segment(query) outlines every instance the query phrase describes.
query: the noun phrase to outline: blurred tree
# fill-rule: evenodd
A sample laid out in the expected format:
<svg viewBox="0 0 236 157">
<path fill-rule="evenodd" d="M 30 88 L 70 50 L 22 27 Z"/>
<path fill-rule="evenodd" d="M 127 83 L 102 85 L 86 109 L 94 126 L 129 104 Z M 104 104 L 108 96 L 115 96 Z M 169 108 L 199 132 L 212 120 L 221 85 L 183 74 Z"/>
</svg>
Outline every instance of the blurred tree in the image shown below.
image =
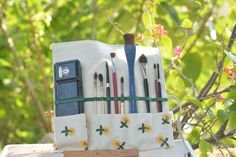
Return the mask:
<svg viewBox="0 0 236 157">
<path fill-rule="evenodd" d="M 194 148 L 199 148 L 200 156 L 207 156 L 207 152 L 212 151 L 212 143 L 220 150 L 235 146 L 236 119 L 236 112 L 235 99 L 236 95 L 235 80 L 235 67 L 230 58 L 225 56 L 224 49 L 235 53 L 235 45 L 229 48 L 228 44 L 236 19 L 236 5 L 234 0 L 180 0 L 176 1 L 156 0 L 125 0 L 121 1 L 89 0 L 85 1 L 79 0 L 63 0 L 59 1 L 53 0 L 0 0 L 0 89 L 0 126 L 1 130 L 0 139 L 0 145 L 4 146 L 9 143 L 36 143 L 45 133 L 50 131 L 50 121 L 43 112 L 52 110 L 52 67 L 50 43 L 78 40 L 93 39 L 112 44 L 123 43 L 121 32 L 131 32 L 137 35 L 138 44 L 148 46 L 159 46 L 162 50 L 163 63 L 165 68 L 167 90 L 170 95 L 174 95 L 182 101 L 181 119 L 183 132 Z M 177 117 L 180 108 L 175 100 L 170 100 L 169 105 Z M 175 131 L 175 136 L 179 138 L 179 132 Z"/>
</svg>

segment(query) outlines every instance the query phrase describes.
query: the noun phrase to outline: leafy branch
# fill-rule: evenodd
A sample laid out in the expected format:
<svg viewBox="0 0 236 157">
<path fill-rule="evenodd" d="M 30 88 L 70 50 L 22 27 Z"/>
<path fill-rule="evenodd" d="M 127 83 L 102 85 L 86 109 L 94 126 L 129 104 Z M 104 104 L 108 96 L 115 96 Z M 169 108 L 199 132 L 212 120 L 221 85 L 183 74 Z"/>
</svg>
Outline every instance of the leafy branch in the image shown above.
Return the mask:
<svg viewBox="0 0 236 157">
<path fill-rule="evenodd" d="M 224 53 L 222 57 L 222 58 L 218 64 L 218 69 L 219 73 L 215 72 L 213 72 L 210 78 L 203 88 L 200 91 L 200 92 L 196 98 L 196 99 L 201 101 L 203 100 L 205 99 L 202 99 L 207 97 L 207 95 L 213 86 L 217 79 L 219 75 L 220 72 L 220 75 L 223 70 L 223 66 L 226 55 Z M 182 108 L 185 108 L 191 105 L 191 107 L 188 111 L 187 114 L 185 114 L 181 122 L 182 124 L 182 130 L 184 127 L 186 123 L 187 125 L 188 120 L 192 117 L 192 115 L 199 107 L 198 105 L 194 104 L 189 101 L 182 105 Z M 230 51 L 232 47 L 235 38 L 236 26 L 236 25 L 235 25 L 232 32 L 227 48 L 228 51 Z M 220 92 L 228 92 L 230 87 L 227 88 Z M 174 113 L 175 112 L 180 109 L 179 108 L 175 108 L 177 109 L 174 109 Z M 210 96 L 212 96 L 216 94 L 216 91 L 215 93 L 211 93 Z M 176 137 L 180 134 L 178 133 L 176 133 L 175 136 Z"/>
<path fill-rule="evenodd" d="M 14 57 L 14 58 L 16 62 L 18 68 L 19 66 L 19 72 L 24 73 L 23 78 L 23 80 L 32 97 L 34 103 L 39 117 L 39 119 L 45 131 L 47 132 L 51 129 L 50 128 L 48 124 L 43 115 L 44 112 L 43 111 L 42 104 L 38 99 L 37 95 L 33 86 L 33 85 L 30 80 L 26 73 L 24 72 L 25 68 L 20 58 L 14 45 L 14 43 L 13 39 L 9 36 L 8 31 L 7 25 L 4 22 L 4 18 L 3 20 L 4 14 L 4 12 L 7 6 L 5 2 L 1 10 L 0 15 L 0 28 L 2 32 L 4 38 L 10 51 Z"/>
<path fill-rule="evenodd" d="M 35 51 L 37 56 L 37 60 L 39 68 L 39 70 L 41 74 L 43 82 L 44 88 L 44 98 L 45 102 L 48 106 L 49 114 L 52 109 L 51 108 L 51 104 L 49 100 L 49 93 L 48 89 L 49 89 L 48 81 L 46 77 L 46 75 L 43 68 L 44 68 L 45 62 L 42 50 L 40 48 L 39 38 L 37 32 L 36 28 L 34 24 L 33 16 L 29 7 L 29 5 L 27 1 L 23 1 L 25 2 L 26 12 L 29 16 L 28 22 L 30 27 L 33 40 L 34 48 L 35 46 Z"/>
</svg>

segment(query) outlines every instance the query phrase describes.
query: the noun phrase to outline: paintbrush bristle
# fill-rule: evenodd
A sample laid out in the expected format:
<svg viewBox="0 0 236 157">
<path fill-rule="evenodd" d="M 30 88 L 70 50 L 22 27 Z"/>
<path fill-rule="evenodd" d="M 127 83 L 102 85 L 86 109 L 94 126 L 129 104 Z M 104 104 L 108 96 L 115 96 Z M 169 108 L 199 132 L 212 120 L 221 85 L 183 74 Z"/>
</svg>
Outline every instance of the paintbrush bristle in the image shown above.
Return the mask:
<svg viewBox="0 0 236 157">
<path fill-rule="evenodd" d="M 125 44 L 131 45 L 135 45 L 135 39 L 134 34 L 125 34 L 123 37 L 125 41 Z"/>
<path fill-rule="evenodd" d="M 98 78 L 99 76 L 99 81 L 102 82 L 103 80 L 103 76 L 104 75 L 100 74 L 99 74 Z"/>
<path fill-rule="evenodd" d="M 111 52 L 110 54 L 111 58 L 115 58 L 116 54 L 117 53 Z"/>
<path fill-rule="evenodd" d="M 125 78 L 121 77 L 121 83 L 124 83 L 124 79 Z"/>
<path fill-rule="evenodd" d="M 143 54 L 142 54 L 139 59 L 139 62 L 142 63 L 147 63 L 147 57 Z"/>
<path fill-rule="evenodd" d="M 94 76 L 95 81 L 97 78 L 97 73 L 95 71 Z"/>
</svg>

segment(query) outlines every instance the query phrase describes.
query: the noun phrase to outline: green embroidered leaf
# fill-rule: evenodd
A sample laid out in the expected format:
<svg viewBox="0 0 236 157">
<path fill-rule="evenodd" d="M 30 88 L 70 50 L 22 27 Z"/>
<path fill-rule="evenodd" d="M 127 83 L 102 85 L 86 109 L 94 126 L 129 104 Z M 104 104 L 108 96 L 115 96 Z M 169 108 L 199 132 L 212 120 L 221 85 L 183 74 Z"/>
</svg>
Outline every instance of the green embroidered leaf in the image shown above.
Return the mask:
<svg viewBox="0 0 236 157">
<path fill-rule="evenodd" d="M 66 125 L 65 128 L 65 129 L 61 131 L 61 133 L 65 133 L 66 138 L 67 137 L 69 132 L 70 132 L 70 131 Z"/>
<path fill-rule="evenodd" d="M 102 125 L 100 125 L 99 129 L 96 129 L 97 133 L 98 131 L 100 136 L 103 134 L 104 130 Z"/>
<path fill-rule="evenodd" d="M 128 124 L 127 126 L 126 122 L 121 121 L 120 120 L 121 124 L 120 128 L 125 128 L 123 127 L 128 128 Z"/>
<path fill-rule="evenodd" d="M 170 122 L 168 120 L 164 119 L 162 119 L 162 124 L 170 124 Z"/>
<path fill-rule="evenodd" d="M 126 142 L 124 142 L 123 141 L 122 146 L 124 146 Z"/>
<path fill-rule="evenodd" d="M 145 130 L 146 128 L 143 122 L 142 125 L 142 126 L 137 129 L 142 131 L 142 133 L 145 133 Z"/>
</svg>

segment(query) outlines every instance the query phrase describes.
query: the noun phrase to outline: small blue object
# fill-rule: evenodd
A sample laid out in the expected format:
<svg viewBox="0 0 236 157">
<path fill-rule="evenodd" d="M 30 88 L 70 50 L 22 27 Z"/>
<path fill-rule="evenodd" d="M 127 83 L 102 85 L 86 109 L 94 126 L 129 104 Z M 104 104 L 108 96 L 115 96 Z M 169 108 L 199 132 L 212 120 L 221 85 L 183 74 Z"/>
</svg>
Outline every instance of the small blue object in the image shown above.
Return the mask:
<svg viewBox="0 0 236 157">
<path fill-rule="evenodd" d="M 224 53 L 235 63 L 236 63 L 236 56 L 229 51 L 226 51 L 225 49 Z"/>
</svg>

